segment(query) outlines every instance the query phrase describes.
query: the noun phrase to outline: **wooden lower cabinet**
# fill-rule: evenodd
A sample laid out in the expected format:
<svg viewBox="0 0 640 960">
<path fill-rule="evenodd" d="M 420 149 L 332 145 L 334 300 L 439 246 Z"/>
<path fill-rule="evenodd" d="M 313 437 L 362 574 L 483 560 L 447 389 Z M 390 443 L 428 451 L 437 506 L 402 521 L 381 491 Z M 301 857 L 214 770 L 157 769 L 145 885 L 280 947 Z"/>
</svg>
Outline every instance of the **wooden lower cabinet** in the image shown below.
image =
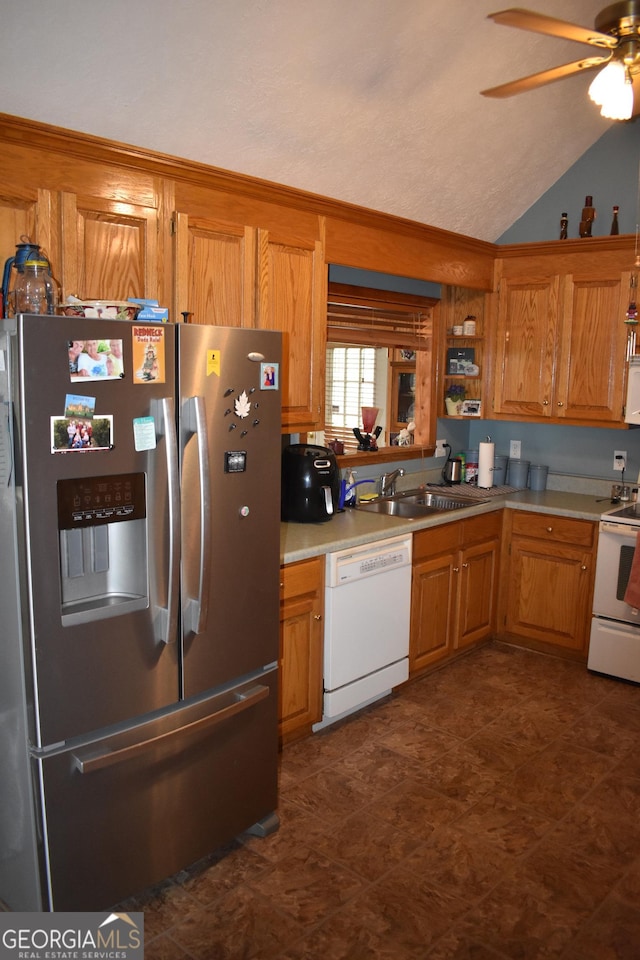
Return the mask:
<svg viewBox="0 0 640 960">
<path fill-rule="evenodd" d="M 281 742 L 285 743 L 310 733 L 312 725 L 321 720 L 322 712 L 323 601 L 324 569 L 323 557 L 281 566 L 280 587 L 279 729 Z"/>
<path fill-rule="evenodd" d="M 410 674 L 414 675 L 470 646 L 488 638 L 495 633 L 502 510 L 420 531 L 414 535 L 410 653 Z"/>
<path fill-rule="evenodd" d="M 506 571 L 501 599 L 501 638 L 539 650 L 557 653 L 576 659 L 587 659 L 595 565 L 597 524 L 591 521 L 545 514 L 506 510 L 503 564 Z"/>
</svg>

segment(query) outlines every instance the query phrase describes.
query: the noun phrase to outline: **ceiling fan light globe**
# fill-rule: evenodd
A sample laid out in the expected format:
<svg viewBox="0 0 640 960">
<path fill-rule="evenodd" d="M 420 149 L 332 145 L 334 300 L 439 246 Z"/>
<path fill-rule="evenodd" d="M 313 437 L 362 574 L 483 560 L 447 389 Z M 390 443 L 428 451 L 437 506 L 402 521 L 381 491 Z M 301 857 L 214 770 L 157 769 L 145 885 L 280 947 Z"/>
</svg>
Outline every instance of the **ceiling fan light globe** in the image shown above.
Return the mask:
<svg viewBox="0 0 640 960">
<path fill-rule="evenodd" d="M 625 84 L 626 78 L 624 65 L 618 61 L 611 61 L 598 73 L 590 85 L 588 92 L 590 99 L 596 104 L 601 107 L 606 103 L 608 104 L 618 97 L 621 89 Z"/>
<path fill-rule="evenodd" d="M 632 84 L 626 81 L 622 89 L 617 90 L 615 95 L 601 105 L 601 115 L 607 119 L 616 120 L 627 120 L 631 118 L 633 111 L 634 97 Z"/>
</svg>

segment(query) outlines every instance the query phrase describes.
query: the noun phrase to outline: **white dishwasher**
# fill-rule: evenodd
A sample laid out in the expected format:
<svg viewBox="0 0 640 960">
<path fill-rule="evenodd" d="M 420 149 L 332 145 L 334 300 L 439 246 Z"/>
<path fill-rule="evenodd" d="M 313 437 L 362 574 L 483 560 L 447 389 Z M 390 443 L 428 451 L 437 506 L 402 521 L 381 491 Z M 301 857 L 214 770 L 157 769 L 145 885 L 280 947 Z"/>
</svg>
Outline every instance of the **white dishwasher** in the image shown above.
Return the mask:
<svg viewBox="0 0 640 960">
<path fill-rule="evenodd" d="M 411 554 L 412 540 L 410 536 L 392 538 L 326 555 L 325 583 L 324 674 L 323 718 L 313 729 L 319 730 L 390 692 L 392 688 L 408 679 L 408 666 L 411 584 Z"/>
</svg>

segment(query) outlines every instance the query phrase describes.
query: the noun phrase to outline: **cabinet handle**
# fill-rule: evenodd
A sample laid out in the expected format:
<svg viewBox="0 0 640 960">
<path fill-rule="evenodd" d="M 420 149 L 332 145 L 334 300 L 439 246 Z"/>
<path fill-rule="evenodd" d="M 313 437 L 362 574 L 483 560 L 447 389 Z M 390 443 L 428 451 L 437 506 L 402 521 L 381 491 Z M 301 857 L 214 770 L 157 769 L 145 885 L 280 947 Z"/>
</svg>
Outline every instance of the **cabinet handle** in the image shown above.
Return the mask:
<svg viewBox="0 0 640 960">
<path fill-rule="evenodd" d="M 322 615 L 314 615 L 314 620 L 319 621 L 323 620 L 322 619 Z"/>
<path fill-rule="evenodd" d="M 585 571 L 589 568 L 586 567 L 588 566 L 583 564 L 581 567 L 582 572 L 583 571 Z"/>
<path fill-rule="evenodd" d="M 543 399 L 542 404 L 542 405 L 546 406 L 549 405 L 549 401 L 547 399 Z"/>
<path fill-rule="evenodd" d="M 469 565 L 468 562 L 464 562 L 462 565 L 463 570 L 464 569 L 468 568 Z"/>
<path fill-rule="evenodd" d="M 453 567 L 453 571 L 454 573 L 458 573 L 459 571 L 459 567 Z"/>
<path fill-rule="evenodd" d="M 552 533 L 553 532 L 553 528 L 554 527 L 550 526 L 546 528 L 546 530 L 548 533 Z"/>
<path fill-rule="evenodd" d="M 557 404 L 558 407 L 563 407 L 564 405 L 562 401 L 558 401 Z"/>
</svg>

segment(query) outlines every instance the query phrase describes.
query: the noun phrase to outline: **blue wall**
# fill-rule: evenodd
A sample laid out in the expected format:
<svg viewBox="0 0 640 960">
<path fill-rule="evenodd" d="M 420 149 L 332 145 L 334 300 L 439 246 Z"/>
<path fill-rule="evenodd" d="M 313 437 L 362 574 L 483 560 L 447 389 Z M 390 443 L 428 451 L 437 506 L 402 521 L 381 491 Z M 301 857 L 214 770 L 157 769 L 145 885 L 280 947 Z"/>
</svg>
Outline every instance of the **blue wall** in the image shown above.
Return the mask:
<svg viewBox="0 0 640 960">
<path fill-rule="evenodd" d="M 586 195 L 592 195 L 597 214 L 592 232 L 593 236 L 609 235 L 614 204 L 620 207 L 619 217 L 620 233 L 634 234 L 638 220 L 638 198 L 640 151 L 640 118 L 624 123 L 613 123 L 607 132 L 530 208 L 497 240 L 499 244 L 559 240 L 560 216 L 566 210 L 569 220 L 569 238 L 578 238 L 579 224 Z"/>
</svg>

